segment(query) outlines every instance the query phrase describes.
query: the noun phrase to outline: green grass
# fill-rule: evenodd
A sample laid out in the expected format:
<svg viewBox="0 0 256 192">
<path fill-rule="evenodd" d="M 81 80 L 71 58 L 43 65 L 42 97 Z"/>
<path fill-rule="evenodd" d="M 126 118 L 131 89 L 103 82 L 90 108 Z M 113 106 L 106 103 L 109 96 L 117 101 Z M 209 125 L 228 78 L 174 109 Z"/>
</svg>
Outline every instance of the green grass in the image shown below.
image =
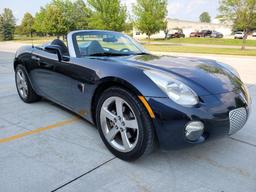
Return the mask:
<svg viewBox="0 0 256 192">
<path fill-rule="evenodd" d="M 146 48 L 151 51 L 160 52 L 170 52 L 189 53 L 210 54 L 216 54 L 231 55 L 250 56 L 256 56 L 256 50 L 245 50 L 230 48 L 213 48 L 197 47 L 179 46 L 175 46 L 157 45 L 145 45 L 145 49 Z"/>
<path fill-rule="evenodd" d="M 176 39 L 171 39 L 163 40 L 165 39 L 159 40 L 152 40 L 149 42 L 156 42 L 169 43 L 186 44 L 199 44 L 216 45 L 224 45 L 237 46 L 241 46 L 243 41 L 244 40 L 236 39 L 227 39 L 203 38 L 174 38 Z M 256 46 L 256 40 L 247 40 L 246 42 L 246 46 Z M 147 40 L 143 41 L 145 42 L 145 43 L 150 41 Z"/>
<path fill-rule="evenodd" d="M 31 37 L 16 35 L 15 34 L 14 41 L 17 41 L 23 43 L 32 43 L 32 40 L 34 44 L 41 44 L 46 43 L 52 40 L 56 39 L 56 37 L 55 36 L 45 37 L 37 37 L 39 36 L 33 37 L 31 39 Z"/>
<path fill-rule="evenodd" d="M 155 42 L 168 43 L 187 44 L 198 44 L 217 45 L 222 45 L 241 46 L 242 44 L 242 40 L 236 39 L 223 39 L 205 38 L 174 38 L 176 39 L 160 40 L 151 40 L 150 42 L 154 43 Z M 33 37 L 33 38 L 25 36 L 15 36 L 15 41 L 24 42 L 31 42 L 32 40 L 36 43 L 38 43 L 38 44 L 47 42 L 56 38 L 57 37 Z M 246 46 L 256 46 L 256 40 L 247 40 L 246 42 Z M 143 42 L 149 42 L 148 40 L 144 40 Z"/>
</svg>

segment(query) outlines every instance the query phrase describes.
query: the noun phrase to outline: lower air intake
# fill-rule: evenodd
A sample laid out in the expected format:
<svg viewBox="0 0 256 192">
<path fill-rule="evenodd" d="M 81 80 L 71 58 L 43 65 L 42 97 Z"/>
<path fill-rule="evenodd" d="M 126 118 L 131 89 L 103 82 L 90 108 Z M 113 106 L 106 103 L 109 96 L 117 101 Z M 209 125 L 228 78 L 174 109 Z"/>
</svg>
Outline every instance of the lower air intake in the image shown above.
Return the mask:
<svg viewBox="0 0 256 192">
<path fill-rule="evenodd" d="M 241 129 L 245 124 L 247 120 L 247 112 L 245 108 L 240 108 L 230 111 L 229 116 L 230 123 L 230 127 L 229 134 L 231 135 L 235 133 Z"/>
</svg>

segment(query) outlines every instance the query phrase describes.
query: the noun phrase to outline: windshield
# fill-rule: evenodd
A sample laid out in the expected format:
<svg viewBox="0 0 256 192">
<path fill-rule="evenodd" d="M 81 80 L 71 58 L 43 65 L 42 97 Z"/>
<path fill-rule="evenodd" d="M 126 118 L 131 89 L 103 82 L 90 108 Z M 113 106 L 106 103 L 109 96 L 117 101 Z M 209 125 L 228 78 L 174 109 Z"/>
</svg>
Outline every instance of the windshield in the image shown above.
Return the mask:
<svg viewBox="0 0 256 192">
<path fill-rule="evenodd" d="M 73 38 L 74 44 L 76 51 L 77 55 L 81 57 L 90 56 L 125 56 L 130 55 L 147 54 L 148 52 L 138 43 L 134 40 L 128 36 L 121 33 L 104 31 L 88 31 L 84 32 L 80 32 L 76 34 Z"/>
</svg>

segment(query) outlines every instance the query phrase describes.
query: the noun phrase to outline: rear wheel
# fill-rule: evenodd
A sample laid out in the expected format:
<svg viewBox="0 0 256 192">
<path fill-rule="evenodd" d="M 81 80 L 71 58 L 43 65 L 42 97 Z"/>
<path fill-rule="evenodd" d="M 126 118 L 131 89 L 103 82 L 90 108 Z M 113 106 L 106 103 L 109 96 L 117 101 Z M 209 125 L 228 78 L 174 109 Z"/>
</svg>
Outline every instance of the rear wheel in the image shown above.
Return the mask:
<svg viewBox="0 0 256 192">
<path fill-rule="evenodd" d="M 40 96 L 37 95 L 34 91 L 31 85 L 29 80 L 28 79 L 26 72 L 23 66 L 19 65 L 18 65 L 15 70 L 15 79 L 17 91 L 20 97 L 24 102 L 29 103 L 34 102 L 40 100 Z"/>
<path fill-rule="evenodd" d="M 100 98 L 97 106 L 96 117 L 97 124 L 101 138 L 109 150 L 116 156 L 121 159 L 128 161 L 136 160 L 143 155 L 148 153 L 152 151 L 153 147 L 154 133 L 151 121 L 149 116 L 143 105 L 139 101 L 136 96 L 121 88 L 113 87 L 105 91 Z"/>
</svg>

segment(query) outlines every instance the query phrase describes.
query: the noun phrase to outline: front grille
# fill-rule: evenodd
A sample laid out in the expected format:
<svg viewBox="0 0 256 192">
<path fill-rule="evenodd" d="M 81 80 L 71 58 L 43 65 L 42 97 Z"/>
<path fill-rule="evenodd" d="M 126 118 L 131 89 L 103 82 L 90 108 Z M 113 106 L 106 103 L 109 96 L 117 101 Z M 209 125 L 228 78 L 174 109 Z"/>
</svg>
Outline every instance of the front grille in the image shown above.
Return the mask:
<svg viewBox="0 0 256 192">
<path fill-rule="evenodd" d="M 233 110 L 229 112 L 230 127 L 229 134 L 231 135 L 235 133 L 241 129 L 245 124 L 247 120 L 247 112 L 245 108 L 240 108 Z"/>
</svg>

